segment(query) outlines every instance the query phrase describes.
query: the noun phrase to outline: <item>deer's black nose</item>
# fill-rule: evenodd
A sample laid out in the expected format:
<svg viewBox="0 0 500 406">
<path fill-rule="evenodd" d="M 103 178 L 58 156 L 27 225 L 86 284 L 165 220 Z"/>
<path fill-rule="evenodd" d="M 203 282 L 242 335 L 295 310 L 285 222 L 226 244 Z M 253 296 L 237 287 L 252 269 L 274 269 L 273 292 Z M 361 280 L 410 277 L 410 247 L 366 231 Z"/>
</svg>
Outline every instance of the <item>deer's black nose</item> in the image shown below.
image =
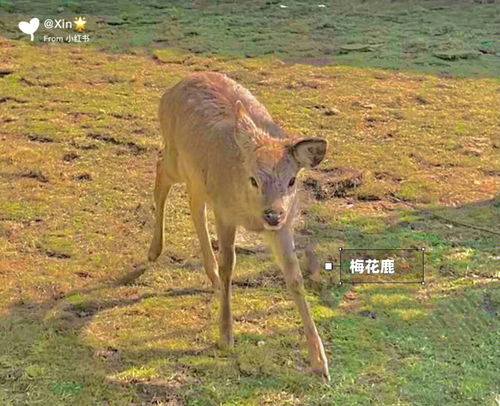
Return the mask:
<svg viewBox="0 0 500 406">
<path fill-rule="evenodd" d="M 277 210 L 269 209 L 264 211 L 264 216 L 263 216 L 265 220 L 269 225 L 274 226 L 278 225 L 282 219 L 283 213 L 281 210 Z"/>
</svg>

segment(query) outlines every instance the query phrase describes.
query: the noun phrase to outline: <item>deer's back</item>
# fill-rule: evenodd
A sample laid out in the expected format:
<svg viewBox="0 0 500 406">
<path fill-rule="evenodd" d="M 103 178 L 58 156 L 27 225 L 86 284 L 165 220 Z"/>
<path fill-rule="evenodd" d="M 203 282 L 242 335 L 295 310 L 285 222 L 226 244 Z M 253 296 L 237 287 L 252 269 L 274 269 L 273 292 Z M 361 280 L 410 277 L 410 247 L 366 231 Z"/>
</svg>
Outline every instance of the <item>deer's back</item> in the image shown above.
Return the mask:
<svg viewBox="0 0 500 406">
<path fill-rule="evenodd" d="M 169 130 L 181 131 L 188 127 L 192 130 L 215 130 L 219 135 L 223 132 L 232 133 L 234 129 L 235 103 L 240 99 L 256 124 L 278 138 L 283 136 L 280 128 L 275 124 L 264 106 L 245 88 L 223 74 L 211 72 L 193 74 L 186 78 L 170 89 L 163 95 L 160 107 L 160 119 L 163 124 L 170 124 Z M 171 132 L 165 136 L 178 138 L 182 135 Z M 198 141 L 203 142 L 201 133 L 197 135 Z"/>
</svg>

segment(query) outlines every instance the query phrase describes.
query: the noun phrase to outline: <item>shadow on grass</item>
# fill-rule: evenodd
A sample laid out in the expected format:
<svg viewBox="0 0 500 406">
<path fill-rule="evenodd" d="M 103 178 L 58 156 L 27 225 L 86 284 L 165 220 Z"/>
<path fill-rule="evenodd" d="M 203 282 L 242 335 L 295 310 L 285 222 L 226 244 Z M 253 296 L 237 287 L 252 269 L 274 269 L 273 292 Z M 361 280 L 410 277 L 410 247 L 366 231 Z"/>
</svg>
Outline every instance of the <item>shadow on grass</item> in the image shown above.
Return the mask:
<svg viewBox="0 0 500 406">
<path fill-rule="evenodd" d="M 204 305 L 213 305 L 214 300 L 212 291 L 195 286 L 120 298 L 105 296 L 70 304 L 67 299 L 75 294 L 100 296 L 98 292 L 133 284 L 148 268 L 140 265 L 119 280 L 67 293 L 64 298 L 38 303 L 23 302 L 13 305 L 1 319 L 0 337 L 5 344 L 5 354 L 0 357 L 0 383 L 8 400 L 16 404 L 46 400 L 48 392 L 56 403 L 72 397 L 75 401 L 87 391 L 95 402 L 137 401 L 149 403 L 166 402 L 173 404 L 218 404 L 223 400 L 245 401 L 271 393 L 286 391 L 306 397 L 313 404 L 334 404 L 340 400 L 362 405 L 372 401 L 399 401 L 433 404 L 437 402 L 472 402 L 486 399 L 492 393 L 495 380 L 491 360 L 494 352 L 500 300 L 499 290 L 491 284 L 495 275 L 494 261 L 498 261 L 498 233 L 500 202 L 498 198 L 451 208 L 420 209 L 404 210 L 404 219 L 388 224 L 385 230 L 375 235 L 365 234 L 354 225 L 345 232 L 347 246 L 424 245 L 429 249 L 429 286 L 401 287 L 388 285 L 337 287 L 335 277 L 327 277 L 318 298 L 321 305 L 339 311 L 333 316 L 322 317 L 319 324 L 331 364 L 334 386 L 323 386 L 307 376 L 302 335 L 297 349 L 297 327 L 275 329 L 272 334 L 237 334 L 235 349 L 229 352 L 219 351 L 204 331 L 213 331 L 216 320 L 195 317 L 189 328 L 182 324 L 142 342 L 139 332 L 131 345 L 127 340 L 135 333 L 134 326 L 123 326 L 124 320 L 109 324 L 107 328 L 127 331 L 105 346 L 93 343 L 92 325 L 105 312 L 141 304 L 151 299 L 179 298 L 169 309 L 173 321 L 188 317 L 193 305 L 179 299 L 186 298 L 202 299 Z M 263 286 L 283 287 L 274 272 L 264 271 L 255 284 L 248 280 L 236 281 L 235 296 L 243 289 L 257 289 Z M 274 309 L 254 310 L 246 315 L 246 319 L 263 320 L 282 311 L 279 307 Z M 324 223 L 317 237 L 319 241 L 339 237 L 339 229 Z M 373 394 L 373 381 L 379 379 L 372 368 L 381 368 L 387 378 L 379 393 Z M 161 332 L 162 327 L 153 320 L 137 327 Z M 180 345 L 162 349 L 162 341 L 182 337 Z M 83 386 L 65 384 L 53 387 L 54 382 L 65 383 L 70 379 L 80 381 Z M 127 320 L 141 317 L 132 312 L 127 313 Z M 149 318 L 147 306 L 140 314 Z M 39 388 L 51 386 L 51 392 Z M 84 335 L 91 335 L 91 344 Z M 292 359 L 295 366 L 287 364 Z"/>
<path fill-rule="evenodd" d="M 398 1 L 333 1 L 326 7 L 290 0 L 284 9 L 275 1 L 241 2 L 194 2 L 194 4 L 178 1 L 161 4 L 154 0 L 142 2 L 140 6 L 128 0 L 110 2 L 42 2 L 38 5 L 30 1 L 13 1 L 0 2 L 5 11 L 0 16 L 6 36 L 17 39 L 24 37 L 10 21 L 19 21 L 30 13 L 42 19 L 86 15 L 90 39 L 104 49 L 115 52 L 129 52 L 138 48 L 157 49 L 175 47 L 196 55 L 225 55 L 237 58 L 273 55 L 293 61 L 315 64 L 325 61 L 348 65 L 398 69 L 409 69 L 446 74 L 498 76 L 498 34 L 496 30 L 498 7 L 496 2 L 448 2 L 444 7 L 427 1 L 408 2 Z M 46 30 L 42 27 L 38 34 L 67 35 L 67 30 L 58 29 Z M 43 36 L 37 35 L 35 40 L 43 43 Z"/>
</svg>

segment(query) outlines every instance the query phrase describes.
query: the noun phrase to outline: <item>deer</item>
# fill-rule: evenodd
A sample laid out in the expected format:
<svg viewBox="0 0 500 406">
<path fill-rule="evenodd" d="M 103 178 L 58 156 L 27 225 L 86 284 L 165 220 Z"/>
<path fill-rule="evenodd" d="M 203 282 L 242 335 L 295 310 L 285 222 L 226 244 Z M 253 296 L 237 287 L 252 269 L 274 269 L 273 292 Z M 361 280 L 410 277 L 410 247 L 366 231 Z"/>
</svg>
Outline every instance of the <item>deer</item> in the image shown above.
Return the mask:
<svg viewBox="0 0 500 406">
<path fill-rule="evenodd" d="M 148 255 L 149 261 L 156 261 L 164 247 L 165 203 L 172 185 L 182 182 L 186 186 L 192 220 L 200 244 L 204 268 L 214 290 L 220 297 L 219 324 L 219 348 L 227 349 L 234 345 L 231 304 L 231 281 L 236 260 L 235 238 L 238 227 L 263 234 L 283 274 L 288 289 L 301 317 L 307 343 L 309 361 L 312 371 L 327 381 L 330 379 L 326 355 L 305 295 L 304 282 L 295 250 L 293 224 L 298 210 L 297 177 L 300 171 L 318 166 L 326 154 L 328 143 L 324 138 L 290 136 L 273 120 L 265 107 L 244 87 L 222 73 L 210 72 L 197 72 L 186 77 L 165 92 L 161 98 L 158 112 L 164 147 L 156 165 L 156 176 L 154 189 L 155 219 L 154 232 Z M 215 256 L 209 234 L 206 215 L 207 206 L 213 210 L 218 246 L 218 261 Z"/>
</svg>

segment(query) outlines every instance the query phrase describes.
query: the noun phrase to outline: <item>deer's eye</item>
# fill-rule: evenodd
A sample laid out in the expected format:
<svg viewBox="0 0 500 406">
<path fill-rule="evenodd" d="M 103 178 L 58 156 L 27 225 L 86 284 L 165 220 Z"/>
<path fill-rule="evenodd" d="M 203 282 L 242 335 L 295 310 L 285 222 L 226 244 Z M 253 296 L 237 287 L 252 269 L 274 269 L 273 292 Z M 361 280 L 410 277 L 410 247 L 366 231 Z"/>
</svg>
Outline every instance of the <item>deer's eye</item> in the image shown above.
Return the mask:
<svg viewBox="0 0 500 406">
<path fill-rule="evenodd" d="M 250 177 L 250 181 L 253 187 L 258 188 L 258 184 L 255 178 L 254 177 Z"/>
<path fill-rule="evenodd" d="M 292 177 L 289 182 L 288 186 L 291 187 L 295 184 L 296 178 L 294 177 Z"/>
</svg>

